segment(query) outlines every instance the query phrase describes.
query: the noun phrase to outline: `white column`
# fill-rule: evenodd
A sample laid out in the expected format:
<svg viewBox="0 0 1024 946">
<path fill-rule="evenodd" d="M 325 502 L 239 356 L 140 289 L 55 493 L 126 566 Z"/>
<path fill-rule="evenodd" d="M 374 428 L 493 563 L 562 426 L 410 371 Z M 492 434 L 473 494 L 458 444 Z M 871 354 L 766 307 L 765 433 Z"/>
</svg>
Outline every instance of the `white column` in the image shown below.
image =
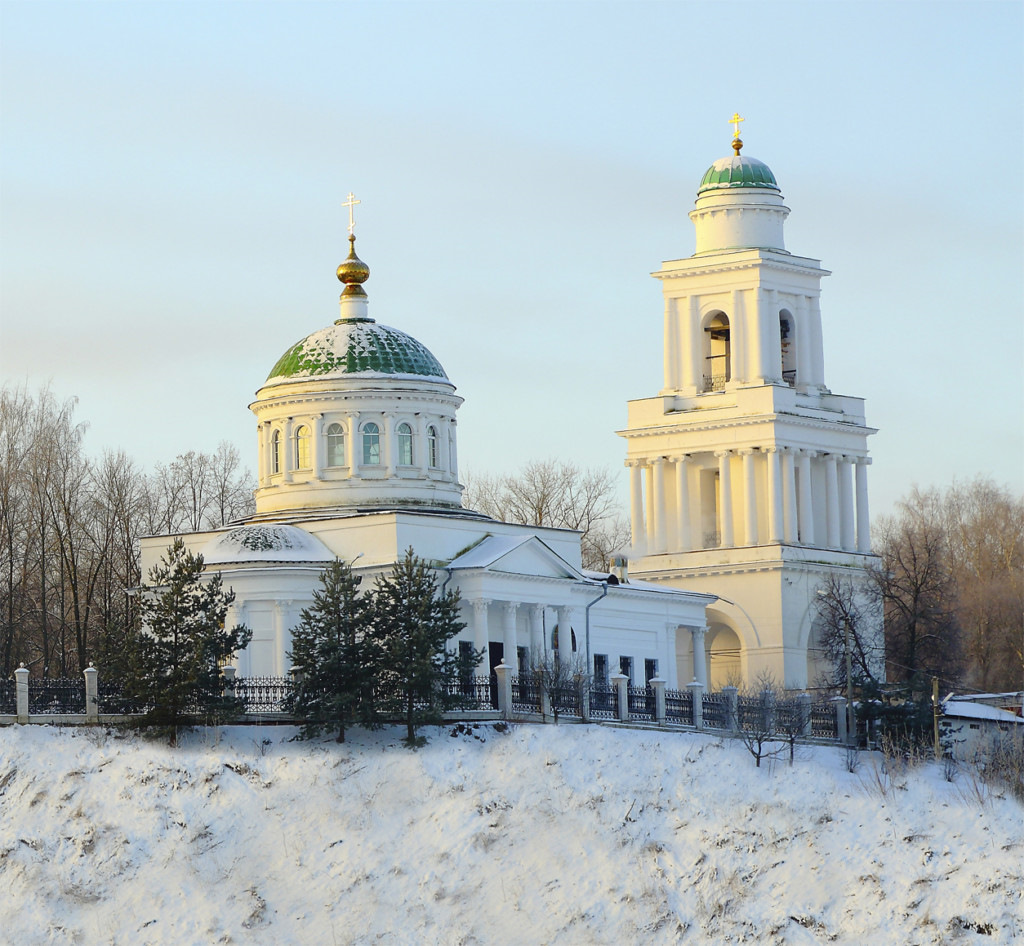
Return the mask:
<svg viewBox="0 0 1024 946">
<path fill-rule="evenodd" d="M 719 460 L 719 518 L 720 547 L 729 548 L 734 546 L 733 530 L 732 495 L 730 468 L 730 451 L 716 451 L 715 455 Z"/>
<path fill-rule="evenodd" d="M 478 651 L 483 650 L 482 666 L 488 674 L 490 669 L 488 651 L 489 634 L 488 621 L 488 611 L 490 603 L 490 599 L 476 599 L 472 601 L 474 614 L 473 623 L 474 649 Z"/>
<path fill-rule="evenodd" d="M 273 447 L 272 438 L 273 428 L 271 422 L 267 422 L 262 425 L 264 454 L 263 461 L 263 481 L 264 485 L 269 485 L 271 481 L 271 477 L 273 473 Z"/>
<path fill-rule="evenodd" d="M 385 474 L 389 479 L 395 475 L 396 457 L 397 453 L 394 430 L 395 426 L 393 413 L 384 411 L 381 436 L 382 463 L 385 468 Z"/>
<path fill-rule="evenodd" d="M 762 289 L 763 297 L 762 307 L 759 313 L 763 326 L 765 349 L 765 376 L 767 381 L 782 381 L 781 344 L 781 337 L 777 293 L 775 289 Z"/>
<path fill-rule="evenodd" d="M 861 457 L 856 459 L 856 489 L 857 551 L 868 554 L 871 550 L 871 545 L 867 480 L 867 467 L 871 461 L 868 457 Z"/>
<path fill-rule="evenodd" d="M 447 425 L 448 447 L 448 460 L 449 470 L 451 474 L 452 480 L 457 482 L 458 478 L 457 430 L 457 422 L 452 418 Z"/>
<path fill-rule="evenodd" d="M 840 545 L 842 549 L 851 551 L 856 547 L 854 508 L 854 489 L 852 467 L 852 458 L 844 456 L 839 459 L 838 471 L 839 475 L 840 522 Z"/>
<path fill-rule="evenodd" d="M 275 644 L 272 670 L 267 675 L 273 675 L 282 676 L 284 672 L 285 655 L 290 643 L 290 608 L 292 603 L 291 599 L 280 599 L 275 601 Z"/>
<path fill-rule="evenodd" d="M 784 448 L 782 453 L 783 469 L 783 514 L 785 543 L 794 544 L 798 542 L 796 476 L 793 451 L 789 448 Z"/>
<path fill-rule="evenodd" d="M 683 339 L 682 386 L 691 394 L 702 390 L 703 334 L 700 330 L 699 295 L 690 295 L 687 300 L 687 314 L 682 325 L 681 334 Z M 680 312 L 681 322 L 683 318 Z"/>
<path fill-rule="evenodd" d="M 535 604 L 530 607 L 529 613 L 530 627 L 530 658 L 532 663 L 536 665 L 543 659 L 545 649 L 543 635 L 543 618 L 545 606 L 541 604 Z"/>
<path fill-rule="evenodd" d="M 296 466 L 295 445 L 293 433 L 293 418 L 290 417 L 286 419 L 283 432 L 282 457 L 282 470 L 284 474 L 284 482 L 292 482 L 292 472 Z"/>
<path fill-rule="evenodd" d="M 656 457 L 653 461 L 653 491 L 654 495 L 653 502 L 654 511 L 653 520 L 653 553 L 663 553 L 667 550 L 665 522 L 665 457 Z"/>
<path fill-rule="evenodd" d="M 345 415 L 346 437 L 346 449 L 349 477 L 357 477 L 362 454 L 361 450 L 358 413 L 349 413 Z"/>
<path fill-rule="evenodd" d="M 564 667 L 572 658 L 572 624 L 575 614 L 575 609 L 569 606 L 562 606 L 557 609 L 558 617 L 558 656 Z"/>
<path fill-rule="evenodd" d="M 677 625 L 669 624 L 666 628 L 666 636 L 664 660 L 664 668 L 660 670 L 659 674 L 666 682 L 669 689 L 678 689 L 677 645 Z"/>
<path fill-rule="evenodd" d="M 325 440 L 323 428 L 323 413 L 311 414 L 310 421 L 310 430 L 312 441 L 312 478 L 318 481 L 321 477 L 324 461 L 324 452 Z"/>
<path fill-rule="evenodd" d="M 755 367 L 758 338 L 755 310 L 755 318 L 747 318 L 744 290 L 736 289 L 732 292 L 732 312 L 727 314 L 730 321 L 730 337 L 729 376 L 731 381 L 745 382 L 750 380 Z"/>
<path fill-rule="evenodd" d="M 826 492 L 826 499 L 827 519 L 826 523 L 827 535 L 827 547 L 831 549 L 838 549 L 840 545 L 839 510 L 839 493 L 836 454 L 825 454 Z"/>
<path fill-rule="evenodd" d="M 645 549 L 651 551 L 657 550 L 654 538 L 656 512 L 654 492 L 654 468 L 651 462 L 645 461 L 644 465 L 645 475 L 644 493 L 645 499 Z"/>
<path fill-rule="evenodd" d="M 808 383 L 825 388 L 824 362 L 820 305 L 820 298 L 816 295 L 809 298 L 809 317 L 808 321 L 810 329 L 808 334 L 811 349 L 810 356 L 811 375 Z"/>
<path fill-rule="evenodd" d="M 816 544 L 813 513 L 811 462 L 814 455 L 814 451 L 802 450 L 798 452 L 799 490 L 799 539 L 802 544 L 810 546 Z"/>
<path fill-rule="evenodd" d="M 750 449 L 741 450 L 744 499 L 744 544 L 750 546 L 757 546 L 759 542 L 757 519 L 757 497 L 754 461 L 754 451 Z"/>
<path fill-rule="evenodd" d="M 510 601 L 504 601 L 502 606 L 504 663 L 518 671 L 518 652 L 517 629 L 516 625 L 517 619 L 518 602 Z"/>
<path fill-rule="evenodd" d="M 426 431 L 427 427 L 426 420 L 423 414 L 417 414 L 415 420 L 415 431 L 414 460 L 419 476 L 425 478 L 427 474 L 427 470 L 429 459 L 429 449 Z"/>
<path fill-rule="evenodd" d="M 706 627 L 691 627 L 693 660 L 693 668 L 694 680 L 706 687 L 708 678 L 707 667 L 707 658 L 705 644 Z"/>
<path fill-rule="evenodd" d="M 769 446 L 765 451 L 767 466 L 768 522 L 768 543 L 781 543 L 783 539 L 784 501 L 784 494 L 780 472 L 780 455 L 778 446 Z"/>
<path fill-rule="evenodd" d="M 689 551 L 693 549 L 693 544 L 690 513 L 689 473 L 689 458 L 686 454 L 675 458 L 677 508 L 677 549 L 683 551 Z"/>
<path fill-rule="evenodd" d="M 643 472 L 640 460 L 628 460 L 627 465 L 630 471 L 631 509 L 631 534 L 633 547 L 637 549 L 643 546 L 646 533 L 644 517 Z"/>
<path fill-rule="evenodd" d="M 677 301 L 673 299 L 665 299 L 664 318 L 663 358 L 664 387 L 667 391 L 678 388 L 679 336 L 677 312 Z"/>
<path fill-rule="evenodd" d="M 811 375 L 811 353 L 812 347 L 811 340 L 812 336 L 809 311 L 808 298 L 804 295 L 798 295 L 796 299 L 794 317 L 796 321 L 797 371 L 797 385 L 802 387 L 807 385 Z"/>
</svg>

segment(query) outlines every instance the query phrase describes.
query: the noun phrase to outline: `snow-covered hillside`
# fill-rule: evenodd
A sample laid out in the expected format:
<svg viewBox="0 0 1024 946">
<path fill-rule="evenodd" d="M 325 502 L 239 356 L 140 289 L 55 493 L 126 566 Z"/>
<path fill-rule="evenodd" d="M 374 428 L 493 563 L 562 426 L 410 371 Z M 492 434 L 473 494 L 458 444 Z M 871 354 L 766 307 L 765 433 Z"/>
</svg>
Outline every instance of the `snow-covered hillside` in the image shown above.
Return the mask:
<svg viewBox="0 0 1024 946">
<path fill-rule="evenodd" d="M 615 730 L 603 726 L 516 726 L 508 732 L 429 730 L 430 744 L 415 752 L 401 746 L 398 730 L 352 734 L 349 744 L 289 742 L 292 729 L 239 727 L 195 733 L 179 749 L 90 730 L 11 727 L 0 732 L 0 943 L 6 944 L 302 944 L 627 944 L 638 943 L 899 944 L 1024 942 L 1024 812 L 1013 800 L 982 795 L 965 774 L 948 784 L 937 765 L 919 766 L 889 785 L 869 757 L 850 775 L 837 748 L 799 748 L 795 766 L 778 763 L 757 770 L 740 743 L 692 735 Z"/>
</svg>

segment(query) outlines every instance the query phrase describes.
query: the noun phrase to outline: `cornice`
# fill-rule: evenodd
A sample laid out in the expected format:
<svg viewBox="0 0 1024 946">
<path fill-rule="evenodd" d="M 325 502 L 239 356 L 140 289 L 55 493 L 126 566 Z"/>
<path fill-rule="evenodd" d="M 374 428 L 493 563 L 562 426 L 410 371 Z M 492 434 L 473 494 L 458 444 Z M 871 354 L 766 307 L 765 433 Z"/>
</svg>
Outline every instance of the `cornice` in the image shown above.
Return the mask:
<svg viewBox="0 0 1024 946">
<path fill-rule="evenodd" d="M 702 259 L 692 257 L 683 262 L 696 264 L 691 266 L 670 270 L 660 270 L 652 272 L 651 276 L 660 280 L 669 280 L 711 275 L 755 269 L 770 269 L 790 273 L 798 273 L 815 277 L 831 275 L 831 271 L 825 270 L 820 266 L 820 262 L 811 258 L 793 257 L 792 262 L 775 257 L 760 256 L 751 258 L 715 262 L 710 260 L 705 263 Z M 807 263 L 797 262 L 798 259 Z"/>
<path fill-rule="evenodd" d="M 830 431 L 840 430 L 852 432 L 867 436 L 877 433 L 878 429 L 847 422 L 803 417 L 791 414 L 770 413 L 759 415 L 746 415 L 742 417 L 692 423 L 666 424 L 658 427 L 634 429 L 626 428 L 615 432 L 626 439 L 636 439 L 674 434 L 711 432 L 724 429 L 747 428 L 771 424 Z"/>
</svg>

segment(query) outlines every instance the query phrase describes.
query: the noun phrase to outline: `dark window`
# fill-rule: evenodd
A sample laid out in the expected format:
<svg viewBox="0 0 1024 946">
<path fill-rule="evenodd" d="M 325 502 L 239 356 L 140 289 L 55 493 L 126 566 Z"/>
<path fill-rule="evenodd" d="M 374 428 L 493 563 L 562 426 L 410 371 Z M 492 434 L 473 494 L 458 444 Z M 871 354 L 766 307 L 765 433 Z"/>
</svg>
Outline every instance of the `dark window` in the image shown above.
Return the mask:
<svg viewBox="0 0 1024 946">
<path fill-rule="evenodd" d="M 620 656 L 619 661 L 620 664 L 619 669 L 620 673 L 623 674 L 629 678 L 630 684 L 632 681 L 632 673 L 633 661 L 631 656 Z"/>
<path fill-rule="evenodd" d="M 608 657 L 604 654 L 594 654 L 594 678 L 596 683 L 601 684 L 607 684 L 608 680 Z"/>
<path fill-rule="evenodd" d="M 657 661 L 654 659 L 645 659 L 645 684 L 649 684 L 650 680 L 658 675 L 657 670 Z"/>
</svg>

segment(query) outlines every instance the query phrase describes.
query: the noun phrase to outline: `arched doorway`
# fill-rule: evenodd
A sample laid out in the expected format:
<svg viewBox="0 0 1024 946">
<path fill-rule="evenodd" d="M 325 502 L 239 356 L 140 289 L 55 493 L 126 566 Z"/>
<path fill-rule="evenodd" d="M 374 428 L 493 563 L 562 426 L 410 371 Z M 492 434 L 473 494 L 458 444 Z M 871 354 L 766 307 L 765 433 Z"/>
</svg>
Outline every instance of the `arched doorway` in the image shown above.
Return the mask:
<svg viewBox="0 0 1024 946">
<path fill-rule="evenodd" d="M 709 690 L 718 691 L 726 686 L 733 685 L 738 686 L 742 684 L 742 647 L 739 637 L 733 629 L 724 625 L 713 625 L 706 646 L 709 665 Z"/>
</svg>

